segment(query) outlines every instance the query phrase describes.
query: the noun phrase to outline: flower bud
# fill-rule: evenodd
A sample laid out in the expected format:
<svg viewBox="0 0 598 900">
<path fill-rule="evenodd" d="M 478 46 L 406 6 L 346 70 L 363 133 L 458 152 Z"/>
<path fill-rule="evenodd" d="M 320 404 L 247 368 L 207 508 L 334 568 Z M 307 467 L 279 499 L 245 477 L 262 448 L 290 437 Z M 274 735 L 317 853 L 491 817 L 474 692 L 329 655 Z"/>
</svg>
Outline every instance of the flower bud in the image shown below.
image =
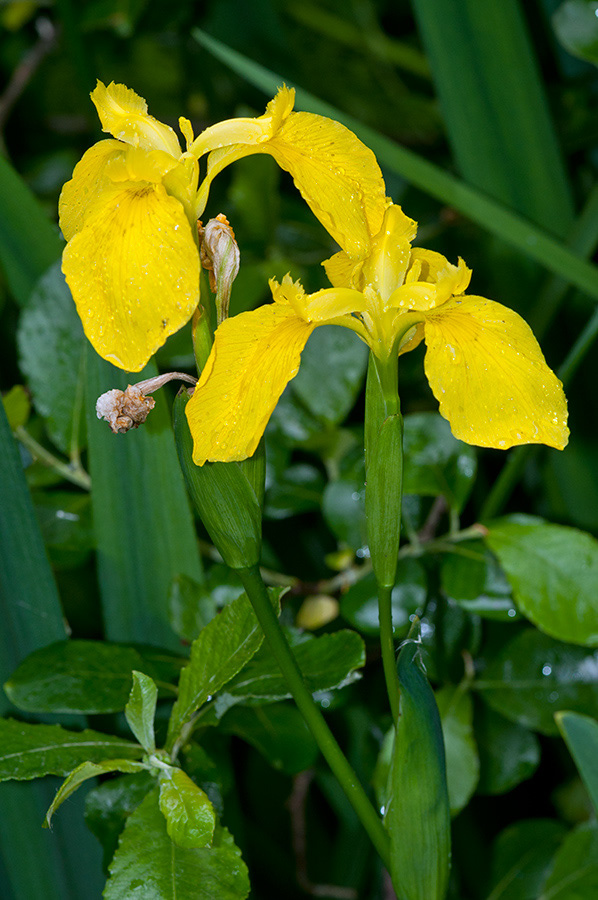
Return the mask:
<svg viewBox="0 0 598 900">
<path fill-rule="evenodd" d="M 222 213 L 215 218 L 210 219 L 204 228 L 200 227 L 200 255 L 202 266 L 208 271 L 211 291 L 216 294 L 216 305 L 219 324 L 227 317 L 231 291 L 233 282 L 239 272 L 240 254 L 235 238 L 234 232 L 227 219 Z"/>
<path fill-rule="evenodd" d="M 135 385 L 128 385 L 125 391 L 114 389 L 107 391 L 99 397 L 96 403 L 96 413 L 98 418 L 106 420 L 114 433 L 124 433 L 144 423 L 149 413 L 155 407 L 155 400 L 147 395 L 152 393 L 168 382 L 174 379 L 185 381 L 192 384 L 196 383 L 197 379 L 184 373 L 172 372 L 141 381 Z"/>
</svg>

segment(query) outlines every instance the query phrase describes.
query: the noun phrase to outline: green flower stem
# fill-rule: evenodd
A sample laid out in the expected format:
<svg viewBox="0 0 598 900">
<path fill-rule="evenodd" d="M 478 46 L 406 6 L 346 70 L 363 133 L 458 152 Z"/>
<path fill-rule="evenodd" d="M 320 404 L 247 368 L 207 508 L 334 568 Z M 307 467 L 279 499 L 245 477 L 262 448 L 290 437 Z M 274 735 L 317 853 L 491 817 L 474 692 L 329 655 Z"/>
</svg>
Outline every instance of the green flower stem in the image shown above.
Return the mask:
<svg viewBox="0 0 598 900">
<path fill-rule="evenodd" d="M 403 426 L 400 410 L 398 387 L 398 366 L 395 352 L 381 360 L 372 354 L 370 358 L 366 395 L 365 429 L 366 479 L 366 514 L 369 549 L 378 589 L 381 650 L 385 677 L 390 706 L 394 721 L 398 722 L 400 691 L 396 668 L 391 599 L 392 591 L 395 583 L 400 536 L 402 490 L 403 450 L 402 446 Z"/>
<path fill-rule="evenodd" d="M 343 789 L 386 867 L 390 867 L 390 857 L 388 836 L 377 813 L 327 725 L 322 714 L 314 702 L 310 692 L 306 686 L 295 659 L 283 633 L 268 597 L 266 589 L 257 565 L 236 570 L 241 580 L 272 651 L 284 676 L 291 693 L 323 755 Z"/>
</svg>

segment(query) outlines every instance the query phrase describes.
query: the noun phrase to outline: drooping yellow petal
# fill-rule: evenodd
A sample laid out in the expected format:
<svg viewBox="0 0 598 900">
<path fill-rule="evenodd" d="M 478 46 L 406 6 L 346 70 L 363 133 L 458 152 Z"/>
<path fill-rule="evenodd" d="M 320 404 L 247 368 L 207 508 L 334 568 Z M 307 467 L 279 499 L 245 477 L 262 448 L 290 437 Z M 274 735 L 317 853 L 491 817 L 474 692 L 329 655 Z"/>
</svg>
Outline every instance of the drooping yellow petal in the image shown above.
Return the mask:
<svg viewBox="0 0 598 900">
<path fill-rule="evenodd" d="M 427 347 L 424 367 L 432 390 L 440 405 L 440 412 L 449 422 L 454 435 L 467 443 L 503 449 L 525 443 L 543 443 L 562 450 L 568 439 L 566 402 L 560 381 L 548 367 L 531 329 L 516 313 L 499 304 L 481 297 L 467 296 L 455 298 L 425 316 L 425 339 Z"/>
<path fill-rule="evenodd" d="M 362 293 L 348 288 L 336 288 L 326 289 L 307 295 L 299 281 L 294 282 L 287 273 L 280 285 L 274 278 L 269 283 L 275 302 L 289 304 L 296 314 L 308 322 L 323 323 L 343 316 L 347 314 L 364 310 L 367 305 L 366 300 Z"/>
<path fill-rule="evenodd" d="M 199 264 L 198 253 L 184 209 L 176 199 L 168 195 L 162 184 L 139 184 L 115 186 L 103 193 L 103 202 L 96 204 L 81 230 L 69 242 L 63 254 L 63 270 L 72 293 L 87 336 L 94 347 L 103 358 L 128 371 L 139 371 L 162 344 L 189 320 L 199 301 Z"/>
<path fill-rule="evenodd" d="M 226 319 L 217 329 L 211 354 L 186 410 L 194 444 L 193 459 L 198 466 L 207 461 L 239 461 L 252 455 L 255 451 L 274 408 L 287 383 L 298 371 L 301 353 L 310 334 L 316 326 L 295 315 L 291 307 L 276 303 Z"/>
<path fill-rule="evenodd" d="M 90 206 L 110 183 L 105 170 L 109 162 L 121 158 L 124 152 L 123 144 L 115 140 L 102 140 L 87 150 L 75 167 L 72 179 L 65 184 L 60 195 L 59 204 L 60 227 L 66 240 L 70 240 L 82 227 Z"/>
<path fill-rule="evenodd" d="M 91 94 L 91 98 L 97 110 L 102 126 L 102 130 L 111 134 L 116 138 L 129 144 L 147 149 L 163 150 L 177 159 L 181 154 L 180 144 L 174 130 L 148 114 L 146 101 L 126 86 L 112 82 L 107 87 L 99 81 Z"/>
</svg>

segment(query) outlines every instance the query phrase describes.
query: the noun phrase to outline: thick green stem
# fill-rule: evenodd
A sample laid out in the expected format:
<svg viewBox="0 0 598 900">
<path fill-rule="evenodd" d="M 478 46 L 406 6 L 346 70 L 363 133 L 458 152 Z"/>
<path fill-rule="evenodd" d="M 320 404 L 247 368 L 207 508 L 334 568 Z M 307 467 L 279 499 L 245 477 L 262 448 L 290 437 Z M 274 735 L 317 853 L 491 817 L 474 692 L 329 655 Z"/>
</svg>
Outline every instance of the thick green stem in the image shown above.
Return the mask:
<svg viewBox="0 0 598 900">
<path fill-rule="evenodd" d="M 323 755 L 343 789 L 386 867 L 390 866 L 388 836 L 378 815 L 327 725 L 304 682 L 296 661 L 282 631 L 267 594 L 258 566 L 251 566 L 237 571 L 263 630 L 272 652 L 283 674 L 292 695 Z"/>
<path fill-rule="evenodd" d="M 384 361 L 371 354 L 367 382 L 365 426 L 366 476 L 366 512 L 369 548 L 378 588 L 381 649 L 383 665 L 389 700 L 394 721 L 398 721 L 400 692 L 396 667 L 392 615 L 391 596 L 395 581 L 400 537 L 403 456 L 402 443 L 403 430 L 398 393 L 398 368 L 396 355 L 392 353 Z"/>
</svg>

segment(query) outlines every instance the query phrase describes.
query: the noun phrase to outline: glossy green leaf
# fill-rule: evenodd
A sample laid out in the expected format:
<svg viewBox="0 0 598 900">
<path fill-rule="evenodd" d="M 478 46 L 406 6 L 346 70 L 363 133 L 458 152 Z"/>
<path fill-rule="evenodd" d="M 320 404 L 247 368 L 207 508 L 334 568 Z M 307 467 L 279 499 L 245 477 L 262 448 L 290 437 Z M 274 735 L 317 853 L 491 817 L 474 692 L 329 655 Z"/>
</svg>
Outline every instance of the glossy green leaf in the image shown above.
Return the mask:
<svg viewBox="0 0 598 900">
<path fill-rule="evenodd" d="M 293 654 L 311 693 L 342 687 L 357 678 L 356 670 L 365 665 L 365 648 L 361 637 L 352 631 L 342 630 L 334 633 L 308 639 L 292 647 Z M 287 684 L 281 673 L 278 665 L 265 644 L 250 661 L 227 685 L 223 698 L 226 704 L 237 702 L 246 703 L 281 700 L 290 697 Z"/>
<path fill-rule="evenodd" d="M 37 281 L 43 273 L 60 255 L 63 244 L 56 230 L 51 226 L 37 201 L 9 162 L 2 156 L 0 160 L 0 261 L 13 295 L 20 305 L 25 306 Z"/>
<path fill-rule="evenodd" d="M 129 727 L 139 742 L 148 753 L 153 753 L 155 749 L 154 720 L 157 702 L 158 690 L 154 681 L 145 673 L 132 670 L 133 683 L 128 701 L 125 707 L 125 714 Z"/>
<path fill-rule="evenodd" d="M 89 463 L 93 486 L 92 497 L 98 552 L 99 578 L 107 639 L 142 642 L 175 650 L 179 648 L 179 640 L 170 627 L 167 611 L 170 585 L 176 576 L 184 574 L 201 583 L 202 571 L 194 527 L 174 444 L 174 439 L 163 392 L 157 392 L 155 408 L 142 428 L 123 435 L 114 435 L 106 423 L 97 419 L 95 407 L 96 398 L 109 389 L 124 388 L 131 379 L 103 360 L 89 348 L 87 355 L 87 397 Z M 154 365 L 150 364 L 136 377 L 140 380 L 156 373 Z"/>
<path fill-rule="evenodd" d="M 393 628 L 397 636 L 404 635 L 410 626 L 413 616 L 422 613 L 427 593 L 427 580 L 425 571 L 421 563 L 416 559 L 406 558 L 400 560 L 397 574 L 398 582 L 393 589 L 391 597 Z M 376 580 L 372 572 L 353 584 L 341 597 L 340 606 L 341 615 L 352 625 L 366 635 L 377 636 L 380 632 Z"/>
<path fill-rule="evenodd" d="M 450 863 L 450 821 L 443 736 L 440 718 L 431 688 L 415 657 L 418 649 L 414 642 L 407 642 L 400 652 L 397 667 L 401 689 L 400 714 L 389 782 L 389 802 L 384 819 L 391 842 L 391 875 L 397 895 L 406 900 L 443 900 L 447 887 Z"/>
<path fill-rule="evenodd" d="M 552 22 L 557 37 L 563 46 L 573 55 L 598 65 L 598 3 L 593 0 L 564 0 L 553 15 Z"/>
<path fill-rule="evenodd" d="M 269 519 L 282 519 L 305 512 L 319 510 L 325 481 L 321 471 L 316 467 L 306 463 L 298 463 L 291 466 L 269 486 L 266 496 L 264 516 Z"/>
<path fill-rule="evenodd" d="M 156 785 L 155 774 L 146 770 L 137 774 L 114 777 L 104 781 L 89 791 L 85 798 L 85 824 L 102 845 L 104 853 L 104 866 L 106 871 L 117 847 L 120 834 L 128 817 L 136 808 L 144 798 Z"/>
<path fill-rule="evenodd" d="M 322 501 L 322 511 L 327 524 L 340 542 L 363 555 L 367 544 L 367 536 L 365 510 L 365 465 L 363 447 L 350 452 L 344 461 L 338 476 L 335 480 L 329 481 L 324 490 Z"/>
<path fill-rule="evenodd" d="M 216 830 L 211 848 L 195 849 L 183 849 L 173 843 L 167 833 L 165 821 L 158 807 L 158 792 L 153 790 L 129 817 L 110 868 L 110 877 L 104 893 L 105 900 L 128 900 L 142 886 L 151 885 L 151 900 L 243 900 L 249 892 L 249 883 L 246 868 L 229 832 L 221 826 Z"/>
<path fill-rule="evenodd" d="M 199 787 L 179 768 L 169 767 L 160 771 L 159 807 L 165 818 L 168 835 L 177 846 L 187 849 L 203 848 L 211 845 L 216 824 L 215 813 L 211 803 L 205 792 Z"/>
<path fill-rule="evenodd" d="M 540 761 L 540 747 L 537 737 L 528 729 L 507 719 L 487 706 L 480 705 L 475 714 L 475 737 L 480 759 L 480 774 L 477 790 L 478 794 L 501 794 L 509 791 L 522 781 L 532 776 Z"/>
<path fill-rule="evenodd" d="M 598 541 L 590 535 L 571 528 L 545 523 L 541 520 L 530 517 L 519 516 L 490 523 L 486 541 L 499 560 L 512 586 L 516 602 L 521 611 L 545 633 L 564 641 L 590 646 L 598 646 L 598 607 L 596 603 L 596 585 L 598 581 Z"/>
<path fill-rule="evenodd" d="M 223 609 L 221 613 L 206 626 L 192 645 L 190 662 L 181 672 L 178 697 L 173 708 L 169 725 L 169 748 L 173 746 L 181 729 L 210 696 L 218 691 L 243 668 L 259 648 L 263 640 L 263 634 L 248 597 L 244 594 Z"/>
<path fill-rule="evenodd" d="M 574 760 L 591 799 L 595 810 L 598 814 L 598 720 L 572 712 L 564 711 L 556 713 L 556 722 Z"/>
<path fill-rule="evenodd" d="M 550 872 L 542 887 L 538 900 L 589 900 L 598 895 L 598 827 L 595 822 L 582 824 L 566 836 L 554 859 Z"/>
<path fill-rule="evenodd" d="M 526 629 L 507 643 L 485 669 L 474 686 L 483 700 L 508 719 L 529 728 L 548 734 L 559 733 L 554 721 L 554 713 L 562 708 L 592 715 L 598 705 L 598 652 L 589 652 L 580 647 L 559 642 L 533 629 Z"/>
<path fill-rule="evenodd" d="M 396 143 L 348 114 L 302 89 L 297 88 L 297 108 L 333 118 L 349 128 L 374 151 L 381 165 L 405 178 L 412 184 L 449 207 L 453 207 L 499 238 L 598 300 L 598 281 L 595 267 L 579 258 L 561 243 L 514 212 L 450 174 L 446 170 Z M 260 65 L 198 29 L 192 31 L 195 40 L 224 63 L 271 97 L 282 83 L 292 86 L 292 81 Z"/>
<path fill-rule="evenodd" d="M 194 640 L 202 629 L 216 615 L 216 605 L 212 596 L 206 586 L 185 575 L 179 575 L 173 580 L 169 594 L 169 616 L 171 625 L 174 631 L 183 639 L 190 642 Z"/>
<path fill-rule="evenodd" d="M 293 705 L 286 703 L 277 703 L 255 709 L 244 707 L 236 707 L 230 710 L 222 720 L 220 728 L 224 733 L 234 734 L 253 746 L 261 753 L 272 767 L 288 774 L 296 774 L 312 766 L 319 756 L 318 746 L 297 708 Z"/>
<path fill-rule="evenodd" d="M 5 685 L 6 693 L 16 706 L 30 712 L 102 713 L 119 711 L 125 708 L 131 687 L 133 670 L 144 671 L 149 675 L 156 677 L 156 670 L 136 648 L 106 642 L 73 640 L 56 643 L 43 648 L 28 656 L 13 673 Z"/>
<path fill-rule="evenodd" d="M 404 417 L 404 479 L 403 488 L 405 493 L 433 496 L 441 495 L 445 497 L 450 508 L 460 511 L 469 495 L 476 472 L 476 457 L 474 449 L 453 437 L 448 422 L 436 413 L 415 413 Z"/>
<path fill-rule="evenodd" d="M 499 621 L 512 621 L 518 618 L 512 596 L 512 589 L 497 561 L 489 551 L 485 549 L 481 540 L 455 546 L 455 552 L 447 555 L 442 559 L 440 572 L 442 588 L 446 595 L 468 612 Z"/>
<path fill-rule="evenodd" d="M 565 828 L 558 820 L 546 819 L 524 819 L 502 831 L 495 844 L 491 875 L 491 889 L 486 900 L 537 900 L 539 892 L 554 855 L 566 832 Z"/>
<path fill-rule="evenodd" d="M 21 780 L 42 777 L 49 774 L 65 775 L 83 761 L 126 757 L 134 760 L 142 754 L 142 748 L 127 740 L 91 730 L 76 732 L 67 730 L 58 725 L 31 724 L 10 719 L 0 719 L 0 780 L 14 779 Z"/>
<path fill-rule="evenodd" d="M 473 729 L 473 707 L 471 695 L 459 687 L 447 686 L 436 692 L 436 701 L 441 720 L 446 758 L 446 772 L 451 816 L 455 815 L 466 806 L 475 790 L 478 781 L 480 765 Z"/>
<path fill-rule="evenodd" d="M 292 391 L 300 400 L 313 416 L 322 422 L 329 424 L 339 424 L 345 419 L 354 404 L 363 383 L 367 366 L 368 351 L 364 343 L 348 330 L 332 325 L 317 328 L 311 336 L 302 354 L 299 372 L 292 382 Z M 324 390 L 322 368 L 323 360 L 326 368 Z"/>
<path fill-rule="evenodd" d="M 83 370 L 85 342 L 82 326 L 71 295 L 60 268 L 60 263 L 56 263 L 43 276 L 35 288 L 27 305 L 21 314 L 18 333 L 19 358 L 21 369 L 27 377 L 36 410 L 45 419 L 50 436 L 55 444 L 66 454 L 70 454 L 72 449 L 81 445 L 80 426 L 84 423 L 83 406 Z"/>
<path fill-rule="evenodd" d="M 84 761 L 75 770 L 70 773 L 61 786 L 46 814 L 45 826 L 49 827 L 54 813 L 84 782 L 98 776 L 114 772 L 128 773 L 130 774 L 142 772 L 147 768 L 144 764 L 126 759 L 115 758 L 99 762 Z"/>
</svg>

